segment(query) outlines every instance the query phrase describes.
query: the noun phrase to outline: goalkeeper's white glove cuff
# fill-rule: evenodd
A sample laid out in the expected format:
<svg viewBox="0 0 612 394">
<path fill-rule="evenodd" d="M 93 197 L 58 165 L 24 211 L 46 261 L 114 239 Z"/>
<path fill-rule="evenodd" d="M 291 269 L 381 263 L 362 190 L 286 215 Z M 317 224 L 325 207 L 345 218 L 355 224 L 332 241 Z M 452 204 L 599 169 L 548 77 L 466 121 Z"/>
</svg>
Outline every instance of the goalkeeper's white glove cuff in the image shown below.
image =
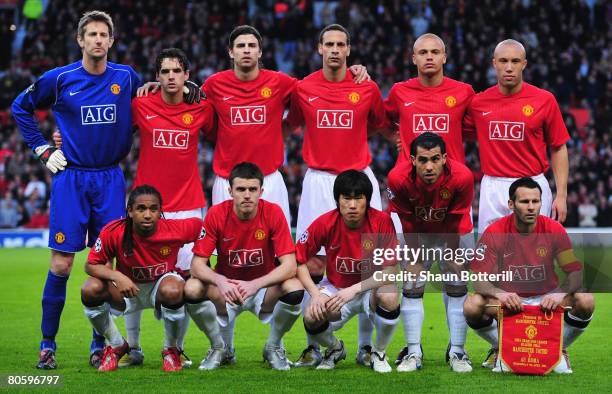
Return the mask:
<svg viewBox="0 0 612 394">
<path fill-rule="evenodd" d="M 65 169 L 67 164 L 65 157 L 62 151 L 49 145 L 43 145 L 35 148 L 35 153 L 41 162 L 54 174 Z"/>
</svg>

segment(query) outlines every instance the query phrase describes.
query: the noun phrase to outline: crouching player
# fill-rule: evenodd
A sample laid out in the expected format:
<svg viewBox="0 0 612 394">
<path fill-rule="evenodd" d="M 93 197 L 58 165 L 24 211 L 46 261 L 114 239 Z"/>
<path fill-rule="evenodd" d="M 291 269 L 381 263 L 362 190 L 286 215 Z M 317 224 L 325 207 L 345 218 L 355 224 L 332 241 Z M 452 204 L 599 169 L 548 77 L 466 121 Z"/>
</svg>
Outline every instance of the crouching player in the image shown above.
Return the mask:
<svg viewBox="0 0 612 394">
<path fill-rule="evenodd" d="M 376 326 L 376 342 L 371 355 L 370 365 L 377 372 L 390 372 L 391 368 L 387 360 L 385 352 L 395 330 L 399 316 L 398 292 L 394 283 L 383 280 L 374 280 L 372 253 L 375 248 L 394 248 L 397 241 L 390 215 L 370 207 L 373 188 L 368 176 L 361 171 L 349 170 L 339 174 L 334 182 L 333 193 L 337 208 L 318 217 L 298 239 L 297 249 L 298 263 L 298 277 L 310 295 L 310 301 L 305 310 L 304 323 L 306 331 L 321 345 L 327 348 L 317 369 L 333 369 L 338 362 L 347 356 L 343 341 L 336 338 L 333 333 L 342 327 L 353 317 L 364 312 Z M 326 252 L 326 278 L 317 285 L 312 281 L 306 262 L 315 257 L 323 246 Z M 395 260 L 386 262 L 384 273 L 391 273 L 395 268 Z"/>
<path fill-rule="evenodd" d="M 560 305 L 572 307 L 566 311 L 564 318 L 565 322 L 563 336 L 563 356 L 553 371 L 559 373 L 572 373 L 567 352 L 567 349 L 585 329 L 591 320 L 594 309 L 594 299 L 590 293 L 579 293 L 582 283 L 582 265 L 575 256 L 567 233 L 560 223 L 540 214 L 542 190 L 539 184 L 531 178 L 525 177 L 515 181 L 510 185 L 508 206 L 512 213 L 491 224 L 485 231 L 479 243 L 485 250 L 483 260 L 473 260 L 470 267 L 474 272 L 493 273 L 512 272 L 512 280 L 499 282 L 479 281 L 474 283 L 475 293 L 467 298 L 464 307 L 465 316 L 469 325 L 480 336 L 492 345 L 483 366 L 491 368 L 496 372 L 503 372 L 505 365 L 497 359 L 498 339 L 498 327 L 496 319 L 496 308 L 486 306 L 491 304 L 502 305 L 511 311 L 520 312 L 523 304 L 532 305 L 540 305 L 544 311 L 552 311 Z M 567 275 L 566 280 L 560 285 L 554 269 L 554 260 Z"/>
<path fill-rule="evenodd" d="M 127 217 L 110 223 L 104 227 L 90 252 L 85 270 L 90 276 L 81 289 L 81 297 L 86 315 L 96 331 L 104 336 L 107 342 L 99 371 L 111 371 L 117 369 L 119 359 L 129 351 L 129 345 L 121 335 L 111 316 L 111 311 L 124 314 L 146 308 L 154 308 L 156 318 L 164 320 L 165 340 L 162 354 L 164 371 L 177 371 L 181 369 L 180 353 L 177 342 L 180 331 L 180 321 L 184 318 L 183 295 L 184 280 L 175 270 L 178 252 L 183 245 L 195 241 L 201 231 L 201 220 L 197 218 L 178 220 L 167 220 L 162 218 L 162 201 L 160 193 L 150 185 L 140 185 L 130 193 L 127 204 Z M 111 268 L 114 257 L 118 260 L 115 269 Z"/>
<path fill-rule="evenodd" d="M 263 357 L 274 370 L 290 370 L 290 365 L 285 355 L 281 337 L 290 330 L 300 313 L 304 290 L 302 284 L 295 277 L 296 271 L 295 248 L 286 219 L 280 206 L 261 199 L 264 175 L 255 164 L 243 162 L 233 168 L 229 177 L 231 199 L 213 206 L 206 216 L 203 227 L 203 237 L 197 241 L 193 249 L 194 256 L 191 268 L 192 278 L 187 281 L 185 291 L 188 312 L 193 320 L 208 337 L 212 346 L 199 368 L 203 370 L 215 369 L 222 364 L 234 363 L 233 332 L 236 317 L 243 311 L 251 311 L 264 323 L 270 323 L 270 333 L 263 350 Z M 216 248 L 218 256 L 214 271 L 209 266 L 209 259 Z"/>
</svg>

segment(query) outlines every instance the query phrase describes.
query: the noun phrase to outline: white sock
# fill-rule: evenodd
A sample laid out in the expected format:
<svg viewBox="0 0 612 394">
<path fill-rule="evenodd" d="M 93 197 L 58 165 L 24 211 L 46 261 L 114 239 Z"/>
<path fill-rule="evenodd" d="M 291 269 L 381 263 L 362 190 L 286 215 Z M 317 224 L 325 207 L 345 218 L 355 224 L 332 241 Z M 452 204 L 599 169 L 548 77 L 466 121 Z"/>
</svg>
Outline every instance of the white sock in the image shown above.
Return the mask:
<svg viewBox="0 0 612 394">
<path fill-rule="evenodd" d="M 421 332 L 424 319 L 424 315 L 423 298 L 412 298 L 402 297 L 402 300 L 400 313 L 404 328 L 405 339 L 408 349 L 408 354 L 415 353 L 418 355 L 422 356 L 421 346 L 420 342 L 421 338 Z"/>
<path fill-rule="evenodd" d="M 217 320 L 217 311 L 212 301 L 207 300 L 196 304 L 186 304 L 187 310 L 192 319 L 201 331 L 206 335 L 210 342 L 212 348 L 220 349 L 225 347 L 225 343 L 221 334 L 221 328 Z"/>
<path fill-rule="evenodd" d="M 129 313 L 124 316 L 124 319 L 127 336 L 127 342 L 131 348 L 136 348 L 140 347 L 139 339 L 140 337 L 140 331 L 141 319 L 143 311 L 144 310 L 140 309 Z"/>
<path fill-rule="evenodd" d="M 314 339 L 320 344 L 325 347 L 328 348 L 335 346 L 338 342 L 338 341 L 335 337 L 332 330 L 331 324 L 330 324 L 325 331 L 322 332 L 318 334 L 313 335 Z"/>
<path fill-rule="evenodd" d="M 273 347 L 282 347 L 281 341 L 285 333 L 289 331 L 299 316 L 301 311 L 301 304 L 292 305 L 281 301 L 278 301 L 275 305 L 270 323 L 270 333 L 266 345 Z"/>
<path fill-rule="evenodd" d="M 122 346 L 124 342 L 123 338 L 110 314 L 110 306 L 107 302 L 97 307 L 89 307 L 85 306 L 84 309 L 85 313 L 95 330 L 106 338 L 109 345 L 115 348 Z"/>
<path fill-rule="evenodd" d="M 374 327 L 374 325 L 368 316 L 364 313 L 360 313 L 358 316 L 358 347 L 361 348 L 367 345 L 372 346 L 372 338 Z"/>
<path fill-rule="evenodd" d="M 496 319 L 492 319 L 492 323 L 485 327 L 478 329 L 474 330 L 477 334 L 484 339 L 489 343 L 490 343 L 493 348 L 499 348 L 498 339 L 498 325 Z"/>
<path fill-rule="evenodd" d="M 567 323 L 567 320 L 564 325 L 563 340 L 563 349 L 567 349 L 586 329 L 586 327 L 580 328 Z M 588 322 L 592 319 L 592 315 L 587 319 L 582 319 L 575 316 L 568 312 L 567 315 L 570 320 L 574 320 L 578 323 L 583 323 Z"/>
<path fill-rule="evenodd" d="M 230 349 L 234 347 L 233 338 L 234 340 L 234 329 L 236 320 L 234 319 L 233 321 L 229 322 L 228 323 L 225 327 L 221 326 L 220 329 L 221 335 L 224 342 L 228 347 Z"/>
<path fill-rule="evenodd" d="M 389 319 L 381 316 L 376 312 L 374 315 L 374 324 L 376 327 L 376 343 L 375 350 L 380 353 L 384 353 L 387 347 L 393 336 L 393 334 L 397 326 L 399 320 L 399 316 L 393 319 Z"/>
<path fill-rule="evenodd" d="M 304 290 L 304 294 L 303 299 L 301 304 L 301 308 L 302 316 L 306 315 L 305 314 L 306 309 L 310 300 L 310 296 L 308 292 Z M 307 345 L 318 349 L 320 346 L 319 344 L 312 335 L 307 332 L 306 333 L 307 341 Z"/>
<path fill-rule="evenodd" d="M 467 329 L 467 325 L 463 311 L 463 305 L 466 298 L 467 298 L 467 294 L 461 297 L 455 297 L 449 296 L 448 299 L 447 308 L 446 312 L 450 335 L 451 352 L 460 353 L 465 353 L 464 347 L 466 339 Z"/>
<path fill-rule="evenodd" d="M 164 348 L 174 347 L 178 347 L 178 338 L 180 334 L 181 330 L 180 322 L 184 319 L 185 315 L 185 310 L 184 305 L 176 309 L 171 309 L 162 305 L 160 306 L 162 318 L 164 322 Z"/>
<path fill-rule="evenodd" d="M 177 339 L 177 345 L 180 349 L 184 349 L 185 348 L 184 343 L 187 331 L 189 327 L 190 317 L 188 313 L 185 313 L 185 315 L 183 319 L 179 322 L 179 335 Z"/>
</svg>

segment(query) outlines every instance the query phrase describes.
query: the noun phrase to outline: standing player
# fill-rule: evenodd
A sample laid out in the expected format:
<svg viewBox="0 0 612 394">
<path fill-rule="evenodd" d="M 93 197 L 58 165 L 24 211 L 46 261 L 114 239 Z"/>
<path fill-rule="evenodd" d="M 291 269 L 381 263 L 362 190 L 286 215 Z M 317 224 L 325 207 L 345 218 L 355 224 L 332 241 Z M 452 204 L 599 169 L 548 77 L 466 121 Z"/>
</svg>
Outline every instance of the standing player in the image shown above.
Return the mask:
<svg viewBox="0 0 612 394">
<path fill-rule="evenodd" d="M 496 308 L 485 306 L 489 304 L 502 305 L 511 311 L 520 312 L 523 304 L 532 305 L 540 305 L 544 311 L 552 311 L 559 305 L 570 306 L 571 310 L 565 312 L 565 322 L 563 336 L 563 356 L 553 371 L 559 373 L 572 373 L 567 352 L 567 348 L 582 334 L 591 320 L 594 309 L 594 300 L 592 294 L 579 292 L 582 285 L 582 265 L 574 254 L 570 240 L 565 229 L 557 222 L 540 214 L 542 190 L 538 182 L 528 177 L 515 180 L 509 187 L 508 207 L 513 213 L 495 222 L 486 229 L 480 240 L 480 244 L 485 251 L 483 260 L 474 260 L 469 267 L 474 271 L 485 273 L 500 273 L 511 270 L 513 276 L 511 281 L 503 282 L 480 281 L 474 283 L 476 293 L 469 296 L 465 303 L 464 312 L 469 325 L 480 336 L 490 343 L 492 347 L 482 366 L 491 368 L 495 365 L 494 371 L 500 372 L 508 368 L 500 361 L 496 364 L 498 344 L 498 325 L 495 319 L 497 312 Z M 554 266 L 554 261 L 567 275 L 565 282 L 560 285 Z"/>
<path fill-rule="evenodd" d="M 370 202 L 373 191 L 372 185 L 367 175 L 358 170 L 348 170 L 339 174 L 334 182 L 333 193 L 337 208 L 318 217 L 299 238 L 297 246 L 298 276 L 311 297 L 304 316 L 304 324 L 307 331 L 319 343 L 327 347 L 324 358 L 316 369 L 333 369 L 335 364 L 347 356 L 343 341 L 337 339 L 333 334 L 357 314 L 365 314 L 377 328 L 376 342 L 371 354 L 371 367 L 377 372 L 391 372 L 385 352 L 397 325 L 399 314 L 398 296 L 396 284 L 375 280 L 371 275 L 376 268 L 372 258 L 374 248 L 394 248 L 397 242 L 395 231 L 389 215 L 371 207 Z M 327 253 L 326 265 L 327 277 L 317 286 L 312 279 L 306 263 L 317 254 L 323 246 Z M 396 261 L 386 262 L 387 272 L 394 268 Z"/>
<path fill-rule="evenodd" d="M 156 59 L 156 76 L 161 88 L 160 93 L 135 98 L 132 102 L 133 124 L 138 128 L 140 137 L 140 152 L 134 186 L 150 184 L 160 191 L 165 207 L 164 217 L 168 219 L 181 219 L 193 217 L 203 219 L 206 209 L 206 203 L 198 165 L 198 147 L 200 130 L 209 138 L 214 128 L 214 111 L 211 105 L 205 101 L 192 104 L 185 103 L 183 89 L 189 77 L 189 62 L 184 52 L 176 48 L 161 50 Z M 130 352 L 120 360 L 119 366 L 135 365 L 142 364 L 144 356 L 139 344 L 140 324 L 142 309 L 125 315 L 128 344 L 130 344 Z M 178 253 L 177 267 L 184 272 L 189 272 L 192 255 L 192 243 L 183 246 Z M 182 354 L 184 337 L 190 320 L 185 314 L 185 319 L 182 323 L 179 347 Z"/>
<path fill-rule="evenodd" d="M 520 42 L 511 39 L 500 42 L 495 49 L 493 63 L 497 76 L 498 84 L 476 95 L 469 106 L 465 121 L 465 127 L 476 131 L 479 145 L 481 163 L 484 174 L 481 184 L 479 210 L 478 231 L 481 235 L 487 226 L 497 219 L 510 213 L 506 201 L 510 184 L 518 178 L 527 176 L 532 177 L 539 183 L 543 191 L 542 198 L 542 214 L 548 217 L 552 213 L 553 218 L 564 222 L 567 210 L 566 203 L 568 171 L 569 166 L 566 144 L 569 138 L 559 107 L 553 95 L 549 92 L 538 88 L 523 81 L 522 73 L 527 64 L 525 49 Z M 545 175 L 549 168 L 546 153 L 547 147 L 550 147 L 552 168 L 554 175 L 557 194 L 553 202 L 552 193 Z"/>
<path fill-rule="evenodd" d="M 390 205 L 389 210 L 398 214 L 409 247 L 418 248 L 423 244 L 427 248 L 448 248 L 455 249 L 465 243 L 460 241 L 461 235 L 471 236 L 471 221 L 465 220 L 465 216 L 470 214 L 474 191 L 473 176 L 470 170 L 460 162 L 447 158 L 444 140 L 437 134 L 425 132 L 413 140 L 410 146 L 411 160 L 397 165 L 388 175 Z M 398 372 L 408 372 L 420 369 L 422 364 L 421 331 L 424 318 L 423 295 L 426 283 L 422 281 L 405 282 L 401 307 L 401 313 L 407 346 L 400 352 L 396 361 Z M 447 321 L 450 333 L 450 345 L 447 351 L 447 360 L 454 372 L 470 372 L 472 368 L 464 347 L 466 336 L 466 323 L 463 313 L 463 305 L 467 292 L 467 283 L 458 280 L 444 282 L 444 291 L 448 296 Z M 460 261 L 440 261 L 440 271 L 457 274 L 466 269 Z M 424 270 L 429 270 L 433 262 L 430 258 L 416 262 L 412 262 L 413 266 L 408 271 L 416 270 L 417 275 Z"/>
<path fill-rule="evenodd" d="M 282 338 L 291 328 L 299 315 L 304 292 L 303 286 L 295 277 L 296 270 L 295 249 L 287 223 L 279 206 L 262 199 L 264 177 L 260 169 L 252 163 L 240 163 L 232 169 L 229 178 L 231 200 L 213 206 L 207 214 L 203 226 L 203 237 L 196 242 L 193 250 L 192 277 L 186 284 L 185 295 L 189 312 L 192 318 L 211 341 L 211 349 L 200 365 L 200 369 L 214 369 L 223 363 L 234 363 L 233 336 L 222 336 L 216 320 L 218 314 L 224 327 L 233 326 L 238 315 L 247 310 L 255 314 L 262 322 L 270 324 L 270 333 L 263 351 L 263 357 L 275 370 L 286 370 L 291 369 L 282 345 Z M 218 256 L 214 272 L 208 265 L 210 257 L 216 248 Z"/>
<path fill-rule="evenodd" d="M 381 210 L 381 201 L 378 181 L 370 168 L 371 156 L 367 142 L 368 128 L 383 129 L 387 127 L 386 115 L 380 91 L 375 83 L 371 81 L 360 84 L 355 83 L 351 75 L 347 70 L 347 58 L 350 54 L 350 35 L 344 27 L 335 24 L 324 27 L 319 36 L 318 52 L 322 56 L 323 68 L 310 75 L 298 83 L 291 105 L 287 123 L 292 127 L 305 126 L 304 136 L 303 157 L 308 167 L 303 183 L 297 222 L 297 234 L 302 234 L 311 223 L 322 214 L 336 208 L 336 203 L 333 198 L 333 187 L 337 174 L 349 169 L 359 170 L 368 175 L 373 187 L 371 205 L 377 209 Z M 370 348 L 373 327 L 366 315 L 360 318 L 358 362 L 369 365 L 367 358 Z M 308 345 L 295 366 L 314 365 L 320 360 L 320 354 L 312 336 L 308 335 Z M 325 264 L 322 250 L 318 258 L 308 262 L 313 276 L 318 276 Z"/>
<path fill-rule="evenodd" d="M 25 141 L 47 168 L 55 174 L 52 179 L 49 242 L 51 253 L 50 268 L 43 292 L 42 340 L 38 368 L 57 369 L 55 358 L 56 345 L 55 340 L 66 295 L 66 285 L 74 260 L 74 253 L 84 249 L 86 237 L 91 248 L 104 224 L 122 216 L 125 196 L 125 180 L 118 164 L 130 150 L 132 136 L 130 102 L 140 84 L 140 79 L 131 67 L 107 62 L 108 51 L 113 43 L 113 24 L 109 15 L 100 11 L 91 11 L 84 14 L 78 23 L 77 41 L 83 53 L 82 60 L 67 66 L 54 69 L 44 74 L 13 102 L 12 112 Z M 48 145 L 34 118 L 34 110 L 48 106 L 52 109 L 58 126 L 63 132 L 64 147 L 60 150 Z M 102 335 L 93 335 L 90 362 L 94 366 L 98 365 L 104 344 Z"/>
<path fill-rule="evenodd" d="M 94 328 L 106 338 L 109 345 L 105 348 L 99 371 L 117 370 L 119 358 L 129 351 L 129 345 L 120 334 L 114 321 L 111 317 L 111 308 L 126 313 L 147 308 L 154 308 L 157 319 L 164 319 L 165 341 L 162 353 L 164 371 L 177 371 L 181 369 L 179 344 L 180 324 L 185 314 L 183 303 L 184 280 L 175 270 L 179 249 L 186 243 L 195 241 L 201 231 L 201 221 L 198 217 L 182 220 L 168 220 L 162 218 L 162 197 L 156 189 L 148 185 L 142 185 L 131 191 L 127 204 L 127 217 L 110 223 L 104 227 L 90 252 L 85 270 L 91 276 L 82 287 L 81 296 L 86 314 Z M 113 259 L 118 260 L 114 270 Z"/>
</svg>

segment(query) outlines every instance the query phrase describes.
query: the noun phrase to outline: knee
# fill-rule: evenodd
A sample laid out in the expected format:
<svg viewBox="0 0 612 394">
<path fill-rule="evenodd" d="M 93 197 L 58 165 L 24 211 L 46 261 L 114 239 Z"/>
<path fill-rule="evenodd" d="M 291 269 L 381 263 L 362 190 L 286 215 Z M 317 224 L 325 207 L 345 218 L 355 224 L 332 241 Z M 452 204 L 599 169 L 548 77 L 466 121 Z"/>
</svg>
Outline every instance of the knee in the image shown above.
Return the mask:
<svg viewBox="0 0 612 394">
<path fill-rule="evenodd" d="M 376 301 L 377 305 L 383 308 L 388 311 L 392 311 L 398 308 L 399 304 L 397 289 L 394 285 L 387 285 L 382 287 L 377 291 L 376 296 Z"/>
<path fill-rule="evenodd" d="M 590 293 L 577 293 L 573 295 L 574 300 L 571 313 L 576 316 L 582 318 L 587 318 L 591 316 L 594 310 L 595 305 L 593 295 Z"/>
<path fill-rule="evenodd" d="M 53 250 L 51 260 L 51 271 L 55 274 L 61 276 L 68 276 L 70 275 L 74 260 L 74 254 L 70 253 L 62 252 Z"/>
<path fill-rule="evenodd" d="M 480 317 L 483 312 L 483 308 L 485 304 L 485 299 L 479 294 L 472 294 L 467 296 L 466 300 L 464 302 L 464 314 L 467 319 L 472 319 Z"/>
<path fill-rule="evenodd" d="M 280 301 L 286 304 L 291 305 L 297 305 L 301 304 L 302 301 L 304 296 L 304 290 L 302 289 L 300 290 L 295 290 L 287 293 L 280 297 L 279 300 Z"/>
<path fill-rule="evenodd" d="M 174 305 L 179 304 L 183 302 L 183 295 L 184 281 L 172 278 L 172 281 L 167 279 L 161 283 L 158 290 L 158 294 L 159 300 L 162 304 L 169 305 Z"/>
<path fill-rule="evenodd" d="M 100 280 L 96 278 L 91 277 L 84 283 L 81 289 L 81 300 L 84 305 L 89 305 L 98 303 L 103 297 L 105 291 L 105 287 L 104 283 Z"/>
<path fill-rule="evenodd" d="M 188 302 L 193 303 L 201 301 L 205 298 L 205 288 L 201 281 L 195 278 L 191 278 L 187 280 L 184 286 L 183 292 L 185 301 Z"/>
</svg>

